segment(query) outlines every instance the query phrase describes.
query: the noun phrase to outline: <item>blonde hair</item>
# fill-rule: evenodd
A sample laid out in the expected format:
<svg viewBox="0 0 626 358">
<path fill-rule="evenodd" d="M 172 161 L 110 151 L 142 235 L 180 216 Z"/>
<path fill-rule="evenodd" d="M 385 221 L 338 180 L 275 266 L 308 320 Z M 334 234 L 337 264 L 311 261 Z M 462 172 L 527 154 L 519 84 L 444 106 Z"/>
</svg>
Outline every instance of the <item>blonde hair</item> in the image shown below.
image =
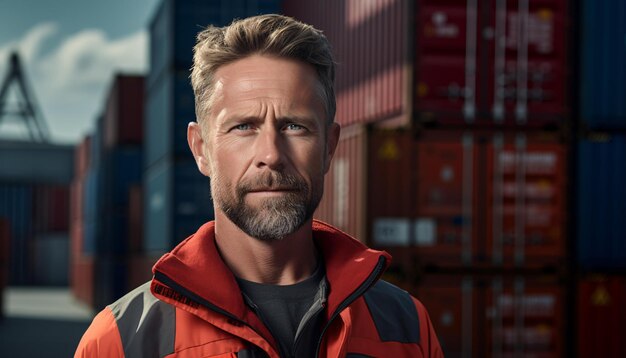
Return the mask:
<svg viewBox="0 0 626 358">
<path fill-rule="evenodd" d="M 211 105 L 215 73 L 219 67 L 254 54 L 267 55 L 298 60 L 311 65 L 315 68 L 318 79 L 323 89 L 323 99 L 326 108 L 328 123 L 333 123 L 336 109 L 336 103 L 334 89 L 335 65 L 328 40 L 320 31 L 311 26 L 282 15 L 270 14 L 272 15 L 262 15 L 234 21 L 228 26 L 222 27 L 209 26 L 197 35 L 197 42 L 194 48 L 193 64 L 191 74 L 191 80 L 196 102 L 195 108 L 198 121 L 201 122 L 208 113 Z"/>
</svg>

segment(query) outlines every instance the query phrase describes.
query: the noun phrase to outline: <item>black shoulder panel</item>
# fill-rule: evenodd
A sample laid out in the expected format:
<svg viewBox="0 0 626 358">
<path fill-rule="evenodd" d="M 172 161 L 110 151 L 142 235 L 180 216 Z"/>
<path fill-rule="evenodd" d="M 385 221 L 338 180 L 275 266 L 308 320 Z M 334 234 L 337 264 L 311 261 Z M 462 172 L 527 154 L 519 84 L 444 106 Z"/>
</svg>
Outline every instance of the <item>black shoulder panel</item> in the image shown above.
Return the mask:
<svg viewBox="0 0 626 358">
<path fill-rule="evenodd" d="M 420 334 L 419 329 L 419 319 L 415 305 L 410 295 L 405 291 L 393 285 L 381 280 L 371 288 L 363 295 L 372 317 L 380 338 L 383 341 L 391 341 L 403 343 L 419 343 Z"/>
<path fill-rule="evenodd" d="M 109 306 L 114 315 L 120 334 L 126 357 L 163 357 L 174 352 L 175 334 L 175 308 L 153 296 L 150 290 L 150 281 L 132 291 L 114 303 Z"/>
<path fill-rule="evenodd" d="M 236 355 L 239 358 L 267 358 L 268 356 L 264 351 L 259 348 L 255 347 L 251 348 L 250 348 L 237 352 Z"/>
</svg>

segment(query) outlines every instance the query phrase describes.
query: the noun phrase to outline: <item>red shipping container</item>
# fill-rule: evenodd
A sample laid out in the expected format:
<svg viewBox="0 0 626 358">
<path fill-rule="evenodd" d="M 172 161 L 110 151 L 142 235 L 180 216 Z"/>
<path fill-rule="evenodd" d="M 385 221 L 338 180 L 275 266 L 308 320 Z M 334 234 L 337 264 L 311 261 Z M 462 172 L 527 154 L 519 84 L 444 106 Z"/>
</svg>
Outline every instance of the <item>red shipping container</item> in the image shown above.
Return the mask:
<svg viewBox="0 0 626 358">
<path fill-rule="evenodd" d="M 84 219 L 83 214 L 84 210 L 83 206 L 84 194 L 85 181 L 84 177 L 82 178 L 75 178 L 70 186 L 70 222 L 82 222 Z"/>
<path fill-rule="evenodd" d="M 567 207 L 565 203 L 566 185 L 565 181 L 566 165 L 565 146 L 556 143 L 533 141 L 527 143 L 524 134 L 509 139 L 497 134 L 487 146 L 487 171 L 490 175 L 487 181 L 487 206 L 486 214 L 487 222 L 486 238 L 492 261 L 496 264 L 500 264 L 504 261 L 512 261 L 518 265 L 522 265 L 527 257 L 535 262 L 554 262 L 554 258 L 565 257 L 565 215 Z"/>
<path fill-rule="evenodd" d="M 64 185 L 38 185 L 34 187 L 33 211 L 34 209 L 34 227 L 36 231 L 46 233 L 51 232 L 68 231 L 69 225 L 70 196 L 69 187 Z"/>
<path fill-rule="evenodd" d="M 75 167 L 74 176 L 75 180 L 78 179 L 82 179 L 86 174 L 89 167 L 90 152 L 91 144 L 91 136 L 89 135 L 84 137 L 82 141 L 76 146 L 75 151 Z"/>
<path fill-rule="evenodd" d="M 427 132 L 417 139 L 404 132 L 374 132 L 371 137 L 368 183 L 369 233 L 372 244 L 379 247 L 400 246 L 416 247 L 417 259 L 421 264 L 440 266 L 478 265 L 504 267 L 556 266 L 564 260 L 565 216 L 565 147 L 549 136 L 537 136 L 519 137 L 489 132 L 446 132 Z M 393 159 L 377 155 L 395 147 L 397 154 Z"/>
<path fill-rule="evenodd" d="M 129 250 L 130 253 L 137 253 L 142 251 L 143 247 L 143 232 L 144 234 L 143 225 L 143 197 L 142 186 L 138 185 L 133 185 L 129 187 L 128 224 Z"/>
<path fill-rule="evenodd" d="M 445 263 L 458 264 L 468 264 L 474 261 L 481 250 L 480 229 L 476 215 L 479 211 L 480 198 L 478 200 L 480 182 L 477 178 L 478 172 L 480 149 L 474 142 L 473 134 L 464 133 L 456 136 L 452 139 L 437 141 L 423 141 L 415 143 L 414 150 L 417 152 L 413 167 L 416 172 L 415 187 L 417 188 L 416 205 L 413 212 L 416 217 L 415 226 L 415 244 L 419 249 L 420 258 L 427 260 L 435 260 L 435 264 Z"/>
<path fill-rule="evenodd" d="M 416 288 L 412 292 L 425 306 L 428 312 L 436 333 L 446 357 L 465 357 L 476 356 L 477 347 L 481 344 L 481 334 L 485 330 L 480 328 L 485 319 L 479 317 L 480 307 L 479 297 L 480 291 L 476 286 L 475 279 L 470 275 L 461 276 L 440 275 L 428 277 Z"/>
<path fill-rule="evenodd" d="M 541 126 L 562 121 L 567 116 L 567 22 L 568 10 L 566 0 L 499 1 L 489 2 L 478 0 L 470 2 L 423 0 L 417 8 L 416 63 L 416 106 L 423 120 L 457 124 L 466 123 Z"/>
<path fill-rule="evenodd" d="M 155 257 L 138 254 L 132 254 L 129 258 L 128 285 L 127 289 L 130 290 L 129 291 L 149 281 L 153 276 L 152 272 L 152 268 L 160 256 Z"/>
<path fill-rule="evenodd" d="M 77 257 L 72 261 L 71 271 L 72 283 L 72 290 L 76 298 L 93 308 L 94 306 L 94 261 L 93 257 L 87 256 L 83 256 Z"/>
<path fill-rule="evenodd" d="M 503 357 L 529 356 L 536 357 L 562 357 L 564 348 L 563 336 L 565 327 L 563 323 L 564 295 L 564 290 L 554 278 L 533 278 L 521 276 L 509 277 L 496 277 L 490 279 L 486 292 L 486 306 L 482 311 L 487 319 L 485 330 L 487 339 L 485 348 L 491 353 L 486 356 Z"/>
<path fill-rule="evenodd" d="M 104 115 L 104 144 L 106 148 L 116 147 L 122 145 L 134 145 L 143 143 L 144 90 L 144 76 L 117 75 L 110 90 Z"/>
<path fill-rule="evenodd" d="M 84 232 L 83 223 L 79 221 L 73 221 L 70 226 L 70 255 L 71 259 L 80 258 L 83 254 L 84 236 Z"/>
<path fill-rule="evenodd" d="M 324 195 L 315 214 L 316 218 L 334 225 L 347 233 L 364 242 L 365 238 L 365 231 L 367 226 L 364 220 L 366 207 L 365 200 L 365 193 L 367 182 L 365 182 L 367 133 L 366 128 L 361 125 L 354 125 L 342 129 L 340 140 L 330 169 L 325 178 L 325 184 Z"/>
<path fill-rule="evenodd" d="M 410 119 L 409 113 L 412 102 L 408 97 L 412 83 L 409 61 L 409 37 L 412 32 L 409 27 L 410 11 L 411 4 L 405 0 L 389 0 L 367 1 L 354 0 L 340 1 L 330 0 L 308 1 L 287 0 L 283 4 L 283 13 L 310 24 L 323 31 L 333 47 L 333 53 L 338 64 L 336 73 L 337 121 L 345 126 L 358 123 L 367 123 L 396 118 L 399 126 L 408 124 Z"/>
<path fill-rule="evenodd" d="M 563 307 L 564 288 L 555 278 L 538 276 L 468 275 L 433 275 L 426 277 L 414 292 L 427 309 L 443 349 L 446 357 L 462 357 L 466 356 L 487 357 L 511 357 L 515 356 L 536 357 L 562 357 L 564 340 Z"/>
<path fill-rule="evenodd" d="M 626 345 L 624 344 L 626 336 L 626 309 L 624 305 L 626 301 L 626 276 L 603 276 L 599 275 L 586 278 L 580 281 L 578 285 L 578 351 L 580 357 L 626 357 Z"/>
</svg>

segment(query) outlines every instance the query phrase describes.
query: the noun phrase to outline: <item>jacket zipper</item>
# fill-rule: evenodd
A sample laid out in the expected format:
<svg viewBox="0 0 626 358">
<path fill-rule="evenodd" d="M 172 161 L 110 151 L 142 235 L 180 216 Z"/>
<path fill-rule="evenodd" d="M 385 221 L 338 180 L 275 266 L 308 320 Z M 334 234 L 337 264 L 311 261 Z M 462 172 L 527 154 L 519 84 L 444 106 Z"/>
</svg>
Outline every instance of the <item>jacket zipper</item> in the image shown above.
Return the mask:
<svg viewBox="0 0 626 358">
<path fill-rule="evenodd" d="M 372 272 L 364 282 L 349 296 L 343 301 L 341 303 L 332 315 L 329 320 L 324 327 L 319 338 L 316 349 L 315 356 L 313 357 L 319 357 L 319 354 L 324 335 L 327 330 L 336 317 L 346 308 L 354 301 L 368 290 L 378 279 L 381 273 L 386 261 L 385 257 L 381 256 L 379 259 L 377 264 Z"/>
<path fill-rule="evenodd" d="M 175 281 L 159 271 L 155 271 L 154 277 L 158 280 L 169 286 L 173 289 L 204 306 L 209 309 L 215 312 L 223 315 L 250 328 L 254 332 L 267 341 L 265 337 L 253 327 L 246 322 L 241 320 L 229 312 L 218 307 L 210 303 L 210 302 L 185 288 L 177 283 Z M 280 346 L 277 351 L 280 352 Z"/>
<path fill-rule="evenodd" d="M 272 331 L 269 324 L 267 324 L 267 323 L 261 312 L 256 304 L 244 294 L 244 297 L 246 297 L 247 303 L 250 307 L 251 306 L 254 311 L 273 337 L 276 337 Z M 279 342 L 277 349 L 278 347 L 279 356 L 282 357 L 288 357 L 283 351 L 281 346 Z"/>
</svg>

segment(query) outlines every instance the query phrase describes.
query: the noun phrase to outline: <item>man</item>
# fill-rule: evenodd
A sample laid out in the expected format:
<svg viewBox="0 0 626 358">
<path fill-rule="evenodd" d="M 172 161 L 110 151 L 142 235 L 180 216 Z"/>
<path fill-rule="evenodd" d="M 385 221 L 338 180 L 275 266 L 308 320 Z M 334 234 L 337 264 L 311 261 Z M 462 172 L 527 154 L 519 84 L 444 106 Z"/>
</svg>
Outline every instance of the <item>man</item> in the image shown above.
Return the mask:
<svg viewBox="0 0 626 358">
<path fill-rule="evenodd" d="M 334 66 L 329 44 L 324 36 L 312 27 L 283 16 L 265 15 L 237 21 L 224 28 L 209 27 L 198 35 L 191 78 L 196 98 L 197 123 L 188 124 L 188 141 L 201 173 L 211 178 L 211 190 L 215 207 L 215 221 L 207 223 L 154 265 L 154 279 L 106 308 L 97 316 L 79 344 L 76 356 L 93 357 L 175 357 L 404 357 L 443 356 L 425 308 L 407 293 L 379 279 L 391 259 L 388 254 L 370 249 L 329 225 L 313 220 L 312 216 L 322 197 L 324 175 L 328 170 L 339 139 L 340 127 L 335 123 Z"/>
</svg>

